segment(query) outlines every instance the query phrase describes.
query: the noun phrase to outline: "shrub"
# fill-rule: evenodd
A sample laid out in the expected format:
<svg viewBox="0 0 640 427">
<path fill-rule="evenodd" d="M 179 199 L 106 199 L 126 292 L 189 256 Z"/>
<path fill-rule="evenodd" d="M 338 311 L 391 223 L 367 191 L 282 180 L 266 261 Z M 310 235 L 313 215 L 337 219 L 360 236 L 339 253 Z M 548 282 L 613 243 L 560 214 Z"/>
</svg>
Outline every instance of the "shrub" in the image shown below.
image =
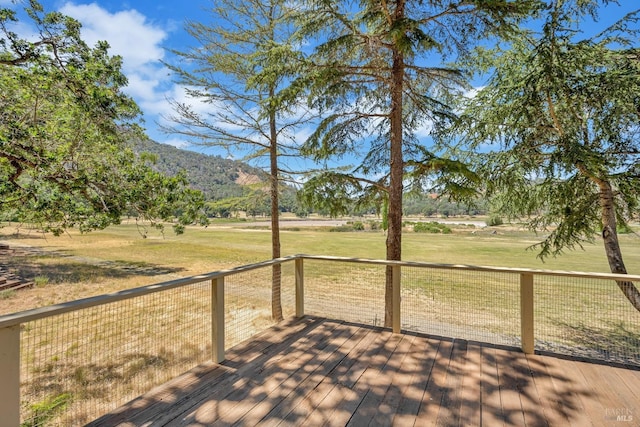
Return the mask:
<svg viewBox="0 0 640 427">
<path fill-rule="evenodd" d="M 617 233 L 620 234 L 629 234 L 634 232 L 628 224 L 624 224 L 618 223 L 617 226 Z"/>
<path fill-rule="evenodd" d="M 413 226 L 414 232 L 427 233 L 438 233 L 440 232 L 439 228 L 435 227 L 432 223 L 418 223 Z"/>
<path fill-rule="evenodd" d="M 414 225 L 414 232 L 431 233 L 438 234 L 440 233 L 445 234 L 449 234 L 453 231 L 448 226 L 436 222 L 432 222 L 424 223 L 426 222 L 421 222 Z"/>
<path fill-rule="evenodd" d="M 35 403 L 29 406 L 31 416 L 29 420 L 23 423 L 21 427 L 42 426 L 47 425 L 52 418 L 60 411 L 64 410 L 69 404 L 72 398 L 71 394 L 67 393 L 63 393 L 56 396 L 52 396 L 40 402 Z"/>
<path fill-rule="evenodd" d="M 332 227 L 329 229 L 329 232 L 350 232 L 355 231 L 353 227 L 348 225 L 344 225 L 340 226 Z"/>
<path fill-rule="evenodd" d="M 49 278 L 45 276 L 36 276 L 34 279 L 34 283 L 36 287 L 42 287 L 46 286 L 49 282 Z"/>
<path fill-rule="evenodd" d="M 3 300 L 12 298 L 16 296 L 16 291 L 14 290 L 8 289 L 10 290 L 4 290 L 0 291 L 0 300 Z"/>
<path fill-rule="evenodd" d="M 489 217 L 489 218 L 486 222 L 487 226 L 498 226 L 503 224 L 503 221 L 501 217 L 496 215 L 493 215 Z"/>
</svg>

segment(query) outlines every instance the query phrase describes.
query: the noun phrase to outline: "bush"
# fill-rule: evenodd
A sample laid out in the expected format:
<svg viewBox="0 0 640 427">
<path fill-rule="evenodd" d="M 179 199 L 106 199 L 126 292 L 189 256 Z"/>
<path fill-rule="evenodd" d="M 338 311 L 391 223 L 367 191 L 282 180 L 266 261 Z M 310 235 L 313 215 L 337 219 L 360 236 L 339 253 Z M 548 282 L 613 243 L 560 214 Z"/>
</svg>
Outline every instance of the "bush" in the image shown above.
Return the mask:
<svg viewBox="0 0 640 427">
<path fill-rule="evenodd" d="M 617 226 L 617 233 L 620 234 L 630 234 L 634 232 L 628 224 L 624 224 L 618 223 Z"/>
<path fill-rule="evenodd" d="M 365 228 L 363 223 L 359 221 L 357 221 L 352 224 L 352 228 L 356 231 L 364 231 Z"/>
<path fill-rule="evenodd" d="M 30 420 L 23 423 L 21 427 L 41 426 L 48 425 L 50 420 L 59 412 L 62 411 L 71 403 L 72 395 L 68 393 L 64 393 L 56 396 L 51 396 L 40 402 L 32 404 L 29 408 L 31 413 Z"/>
<path fill-rule="evenodd" d="M 0 300 L 3 300 L 12 298 L 16 296 L 16 291 L 14 290 L 8 289 L 10 290 L 4 290 L 0 291 Z"/>
<path fill-rule="evenodd" d="M 426 222 L 422 222 L 414 224 L 414 232 L 429 233 L 439 234 L 440 233 L 444 234 L 448 234 L 452 233 L 452 229 L 445 225 L 436 222 L 432 222 L 424 223 Z"/>
<path fill-rule="evenodd" d="M 355 231 L 353 227 L 348 225 L 344 225 L 340 226 L 332 227 L 329 229 L 329 232 L 351 232 Z"/>
<path fill-rule="evenodd" d="M 46 286 L 49 282 L 49 278 L 45 276 L 36 276 L 34 279 L 34 283 L 36 287 L 42 287 Z"/>
<path fill-rule="evenodd" d="M 437 227 L 432 224 L 434 223 L 416 223 L 413 228 L 414 232 L 427 233 L 440 233 L 440 229 Z"/>
<path fill-rule="evenodd" d="M 487 226 L 498 226 L 503 224 L 503 221 L 501 217 L 496 215 L 493 215 L 489 217 L 489 218 L 486 222 Z"/>
</svg>

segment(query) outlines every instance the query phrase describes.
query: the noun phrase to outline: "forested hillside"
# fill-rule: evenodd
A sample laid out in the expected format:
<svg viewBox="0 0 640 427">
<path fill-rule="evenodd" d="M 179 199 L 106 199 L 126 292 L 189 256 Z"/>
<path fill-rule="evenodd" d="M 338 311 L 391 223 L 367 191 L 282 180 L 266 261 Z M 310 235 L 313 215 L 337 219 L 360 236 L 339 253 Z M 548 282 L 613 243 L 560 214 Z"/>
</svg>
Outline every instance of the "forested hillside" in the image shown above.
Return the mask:
<svg viewBox="0 0 640 427">
<path fill-rule="evenodd" d="M 148 140 L 134 143 L 134 151 L 141 153 L 149 153 L 156 156 L 155 169 L 170 176 L 174 175 L 181 171 L 185 171 L 191 187 L 202 191 L 208 201 L 217 203 L 209 204 L 210 214 L 214 216 L 225 216 L 234 211 L 241 210 L 249 212 L 253 215 L 267 215 L 269 210 L 269 199 L 266 191 L 254 191 L 262 189 L 260 185 L 249 187 L 253 184 L 267 183 L 268 175 L 262 170 L 242 162 L 176 148 L 172 146 Z M 403 211 L 403 215 L 432 217 L 487 214 L 488 210 L 487 203 L 483 200 L 471 205 L 455 203 L 445 198 L 436 200 L 433 195 L 425 194 L 420 196 L 414 195 L 408 196 Z M 302 214 L 310 212 L 297 204 L 294 188 L 285 187 L 280 200 L 280 209 L 286 212 L 290 211 Z M 377 209 L 373 206 L 354 208 L 350 214 L 359 215 L 375 213 Z M 318 208 L 317 213 L 327 215 L 330 214 Z"/>
<path fill-rule="evenodd" d="M 204 193 L 207 200 L 216 200 L 234 197 L 241 197 L 244 193 L 244 186 L 267 181 L 267 176 L 262 170 L 252 167 L 242 162 L 176 148 L 172 146 L 155 142 L 150 140 L 134 142 L 134 151 L 140 153 L 144 152 L 153 154 L 157 157 L 154 168 L 163 173 L 172 176 L 183 170 L 186 171 L 188 179 L 192 188 L 200 190 Z"/>
</svg>

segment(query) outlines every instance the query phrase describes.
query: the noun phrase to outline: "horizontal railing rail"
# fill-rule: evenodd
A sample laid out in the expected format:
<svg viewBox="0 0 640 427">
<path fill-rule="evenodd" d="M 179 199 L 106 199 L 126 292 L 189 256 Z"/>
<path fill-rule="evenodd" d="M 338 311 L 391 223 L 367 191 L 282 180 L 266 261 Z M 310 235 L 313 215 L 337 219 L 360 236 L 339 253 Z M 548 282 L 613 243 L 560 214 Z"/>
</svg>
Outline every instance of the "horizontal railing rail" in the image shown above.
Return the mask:
<svg viewBox="0 0 640 427">
<path fill-rule="evenodd" d="M 125 300 L 189 285 L 230 275 L 249 271 L 295 260 L 298 256 L 290 256 L 241 266 L 230 269 L 220 270 L 208 273 L 139 287 L 72 301 L 0 316 L 0 328 L 6 328 L 31 321 L 88 308 Z"/>
<path fill-rule="evenodd" d="M 218 362 L 224 360 L 226 348 L 248 338 L 270 323 L 271 286 L 274 280 L 283 282 L 283 305 L 289 315 L 315 314 L 378 324 L 383 323 L 385 276 L 389 266 L 392 272 L 392 328 L 395 333 L 405 330 L 479 339 L 519 345 L 526 354 L 538 350 L 559 349 L 570 353 L 589 339 L 603 339 L 604 352 L 608 354 L 607 344 L 622 342 L 623 350 L 630 349 L 626 360 L 639 365 L 640 321 L 614 286 L 616 281 L 640 282 L 640 276 L 615 274 L 381 260 L 301 254 L 35 309 L 0 317 L 0 414 L 0 426 L 45 425 L 51 418 L 47 411 L 58 414 L 74 401 L 57 381 L 57 376 L 82 386 L 95 385 L 86 395 L 100 395 L 99 387 L 131 377 L 152 377 L 150 386 L 166 381 L 164 376 L 153 372 L 185 369 L 206 359 Z M 122 348 L 96 362 L 93 357 L 104 351 L 92 347 L 97 340 L 101 345 Z M 33 390 L 35 402 L 21 397 L 20 388 Z M 273 278 L 274 266 L 288 269 L 277 278 Z M 181 355 L 179 347 L 195 347 L 189 355 Z M 99 407 L 107 412 L 124 401 Z M 582 319 L 591 310 L 596 320 Z M 597 351 L 588 346 L 584 353 L 590 356 Z M 172 347 L 166 342 L 155 341 L 181 340 Z M 98 417 L 101 413 L 88 413 L 85 417 Z M 92 420 L 79 418 L 78 423 Z M 44 395 L 54 389 L 50 398 Z M 328 270 L 325 263 L 334 263 Z M 129 393 L 138 393 L 133 386 Z"/>
<path fill-rule="evenodd" d="M 168 380 L 165 375 L 154 372 L 171 366 L 177 375 L 206 360 L 221 361 L 224 357 L 224 341 L 234 344 L 249 337 L 256 327 L 252 325 L 255 315 L 244 313 L 243 301 L 251 300 L 255 312 L 255 301 L 264 300 L 263 295 L 251 295 L 246 289 L 258 287 L 270 288 L 271 276 L 254 279 L 249 277 L 231 290 L 238 301 L 234 320 L 237 330 L 234 336 L 225 336 L 225 313 L 224 298 L 216 299 L 225 288 L 219 285 L 228 279 L 269 271 L 276 265 L 292 264 L 298 257 L 284 257 L 276 259 L 140 287 L 0 316 L 0 422 L 0 427 L 24 425 L 34 426 L 45 425 L 71 405 L 78 403 L 68 390 L 74 388 L 77 395 L 117 394 L 112 381 L 140 381 L 127 388 L 125 399 L 132 399 L 137 386 L 141 393 Z M 81 415 L 56 421 L 54 425 L 81 425 L 99 416 L 94 407 L 110 410 L 115 408 L 101 404 L 79 411 Z M 162 323 L 162 332 L 148 333 L 157 326 L 153 322 Z M 21 398 L 21 390 L 33 395 L 29 399 Z M 132 342 L 134 334 L 140 344 L 138 349 Z M 199 326 L 192 328 L 188 321 L 198 322 Z M 109 400 L 110 396 L 96 396 L 101 400 Z M 206 345 L 190 343 L 195 342 L 206 340 Z M 78 366 L 70 366 L 79 357 Z M 158 339 L 159 343 L 148 343 L 152 339 Z M 99 343 L 100 349 L 90 347 Z M 97 390 L 103 384 L 104 392 Z M 189 316 L 190 310 L 198 315 Z M 203 347 L 194 350 L 191 346 Z"/>
<path fill-rule="evenodd" d="M 571 306 L 583 306 L 585 297 L 579 292 L 588 293 L 594 288 L 605 286 L 607 294 L 604 298 L 601 291 L 598 297 L 616 306 L 615 310 L 624 311 L 627 318 L 631 318 L 634 326 L 625 330 L 615 311 L 600 322 L 617 323 L 617 335 L 611 334 L 611 340 L 625 341 L 634 356 L 633 363 L 640 364 L 637 358 L 640 353 L 640 314 L 627 301 L 615 284 L 619 281 L 629 281 L 640 283 L 640 275 L 502 267 L 431 263 L 423 262 L 376 260 L 344 257 L 309 255 L 299 255 L 302 259 L 347 264 L 359 264 L 384 267 L 391 266 L 396 267 L 393 294 L 393 331 L 398 332 L 402 329 L 414 330 L 418 329 L 422 332 L 463 335 L 470 339 L 493 340 L 496 335 L 487 333 L 474 335 L 461 333 L 460 328 L 449 328 L 451 321 L 437 328 L 427 327 L 416 327 L 415 323 L 403 322 L 409 316 L 401 311 L 409 311 L 405 301 L 414 296 L 402 295 L 408 286 L 401 272 L 410 269 L 454 272 L 469 278 L 476 274 L 496 276 L 515 276 L 519 279 L 492 279 L 477 288 L 476 293 L 482 293 L 500 280 L 505 280 L 505 285 L 500 289 L 513 288 L 514 283 L 519 285 L 517 298 L 512 299 L 512 306 L 516 306 L 519 316 L 510 318 L 514 325 L 518 321 L 520 328 L 515 339 L 502 339 L 501 343 L 519 345 L 525 353 L 533 353 L 535 349 L 554 351 L 564 351 L 574 355 L 571 348 L 563 349 L 549 343 L 545 346 L 537 337 L 547 334 L 551 339 L 559 333 L 556 329 L 567 329 L 566 334 L 576 332 L 586 336 L 581 337 L 582 341 L 589 339 L 589 329 L 578 326 L 571 328 L 568 324 L 571 320 L 569 315 L 561 316 L 540 323 L 537 333 L 534 319 L 550 316 L 544 314 L 544 307 L 536 306 L 536 299 L 547 302 L 553 293 L 560 301 L 553 310 L 563 313 L 575 312 Z M 570 297 L 564 296 L 562 287 L 571 288 L 585 281 L 599 282 L 580 290 L 573 289 Z M 611 357 L 609 350 L 603 349 L 598 355 L 593 352 L 582 352 L 584 357 Z M 453 303 L 448 309 L 464 319 L 464 311 Z M 417 317 L 430 317 L 434 313 L 425 313 L 421 307 L 412 307 L 416 310 L 421 311 Z M 582 322 L 581 315 L 589 311 L 586 307 L 577 315 L 575 321 Z M 594 312 L 589 315 L 594 318 L 605 317 L 602 313 Z M 379 313 L 376 323 L 381 323 L 385 313 Z M 354 305 L 360 305 L 357 296 L 350 299 Z M 380 296 L 378 306 L 382 307 L 385 303 Z M 336 300 L 346 303 L 346 298 L 336 298 Z M 502 295 L 497 294 L 495 299 L 501 299 Z M 591 332 L 599 332 L 592 327 Z M 621 363 L 630 362 L 628 358 Z M 558 288 L 559 292 L 550 292 Z M 357 320 L 356 316 L 348 320 Z"/>
<path fill-rule="evenodd" d="M 547 276 L 585 278 L 592 278 L 619 281 L 640 281 L 640 275 L 588 272 L 538 269 L 488 266 L 480 266 L 460 264 L 452 264 L 425 262 L 384 260 L 333 256 L 299 254 L 294 256 L 294 258 L 309 259 L 327 261 L 357 263 L 379 265 L 389 265 L 435 269 L 457 270 L 522 274 L 529 274 Z"/>
</svg>

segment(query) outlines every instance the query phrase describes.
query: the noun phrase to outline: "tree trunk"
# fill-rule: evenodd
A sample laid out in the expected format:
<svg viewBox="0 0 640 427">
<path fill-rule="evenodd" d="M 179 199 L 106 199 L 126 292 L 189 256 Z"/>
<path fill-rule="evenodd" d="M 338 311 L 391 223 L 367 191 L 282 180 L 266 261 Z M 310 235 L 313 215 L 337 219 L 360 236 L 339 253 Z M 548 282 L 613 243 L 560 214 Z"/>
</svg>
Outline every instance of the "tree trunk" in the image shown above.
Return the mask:
<svg viewBox="0 0 640 427">
<path fill-rule="evenodd" d="M 622 253 L 620 248 L 617 233 L 617 221 L 616 217 L 613 191 L 611 185 L 608 181 L 600 181 L 598 184 L 600 188 L 599 194 L 601 209 L 603 227 L 602 236 L 606 254 L 609 264 L 612 273 L 621 274 L 628 274 L 623 261 Z M 626 297 L 636 310 L 640 311 L 640 293 L 633 283 L 629 281 L 617 281 L 618 286 Z"/>
<path fill-rule="evenodd" d="M 403 160 L 403 100 L 404 64 L 403 53 L 398 48 L 394 49 L 391 88 L 390 137 L 390 178 L 389 191 L 388 232 L 386 242 L 386 250 L 387 260 L 401 260 L 402 207 L 404 165 Z M 384 327 L 392 327 L 392 311 L 393 303 L 392 298 L 393 292 L 392 267 L 388 266 L 386 270 L 385 293 L 385 314 Z M 397 0 L 394 18 L 395 22 L 404 17 L 404 0 Z"/>
<path fill-rule="evenodd" d="M 272 259 L 280 258 L 281 254 L 280 236 L 279 229 L 279 175 L 277 158 L 278 154 L 277 145 L 277 136 L 275 112 L 272 112 L 270 118 L 270 191 L 271 213 Z M 272 265 L 272 319 L 280 322 L 283 318 L 281 299 L 281 264 Z"/>
</svg>

